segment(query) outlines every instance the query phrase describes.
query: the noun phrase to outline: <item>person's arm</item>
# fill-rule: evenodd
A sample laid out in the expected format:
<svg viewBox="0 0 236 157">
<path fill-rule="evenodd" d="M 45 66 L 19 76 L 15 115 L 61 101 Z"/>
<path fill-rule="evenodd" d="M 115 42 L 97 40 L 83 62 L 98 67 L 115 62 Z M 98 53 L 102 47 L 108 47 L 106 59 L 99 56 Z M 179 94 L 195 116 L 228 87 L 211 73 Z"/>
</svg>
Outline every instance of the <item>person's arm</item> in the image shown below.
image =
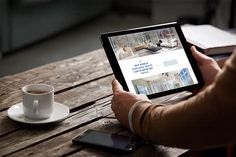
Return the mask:
<svg viewBox="0 0 236 157">
<path fill-rule="evenodd" d="M 158 107 L 146 102 L 147 99 L 123 90 L 118 81 L 114 80 L 112 84 L 113 90 L 112 108 L 118 120 L 129 129 L 128 114 L 133 105 L 139 100 L 144 100 L 145 102 L 141 103 L 134 108 L 132 114 L 132 126 L 136 132 L 144 138 L 152 141 L 156 143 L 172 146 L 188 148 L 203 148 L 226 144 L 227 143 L 235 142 L 234 133 L 235 128 L 233 123 L 236 115 L 234 106 L 235 102 L 234 94 L 236 69 L 236 60 L 235 53 L 227 63 L 222 73 L 218 75 L 216 82 L 212 84 L 216 75 L 221 72 L 221 71 L 215 61 L 208 57 L 196 51 L 194 47 L 191 48 L 194 57 L 202 73 L 207 88 L 208 84 L 210 86 L 197 95 L 187 100 L 175 105 L 166 107 Z"/>
<path fill-rule="evenodd" d="M 159 144 L 170 146 L 194 149 L 201 149 L 203 148 L 220 146 L 232 143 L 236 143 L 236 91 L 236 51 L 227 62 L 221 73 L 217 75 L 215 82 L 207 87 L 205 90 L 193 97 L 187 100 L 171 106 L 163 107 L 156 107 L 147 103 L 145 103 L 136 107 L 133 112 L 132 121 L 134 131 L 145 139 L 153 142 Z"/>
</svg>

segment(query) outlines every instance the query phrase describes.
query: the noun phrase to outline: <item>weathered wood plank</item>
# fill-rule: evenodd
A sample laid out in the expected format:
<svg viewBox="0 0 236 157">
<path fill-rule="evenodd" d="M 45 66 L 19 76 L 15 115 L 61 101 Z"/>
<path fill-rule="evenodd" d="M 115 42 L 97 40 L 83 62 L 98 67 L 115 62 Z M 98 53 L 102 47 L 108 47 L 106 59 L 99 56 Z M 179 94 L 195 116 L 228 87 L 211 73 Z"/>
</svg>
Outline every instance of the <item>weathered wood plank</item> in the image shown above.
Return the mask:
<svg viewBox="0 0 236 157">
<path fill-rule="evenodd" d="M 46 83 L 54 86 L 56 92 L 68 88 L 72 88 L 89 81 L 110 75 L 112 74 L 111 69 L 103 50 L 100 49 L 80 56 L 65 60 L 49 64 L 24 72 L 14 75 L 4 77 L 0 79 L 0 110 L 4 110 L 10 106 L 21 101 L 20 99 L 14 99 L 21 96 L 20 90 L 24 85 L 32 83 Z"/>
<path fill-rule="evenodd" d="M 142 156 L 146 157 L 147 156 L 158 156 L 175 157 L 187 151 L 185 150 L 165 147 L 163 146 L 145 145 L 139 148 L 135 151 L 132 153 L 126 154 L 122 154 L 111 151 L 104 150 L 91 148 L 87 148 L 82 146 L 74 145 L 72 143 L 72 138 L 76 136 L 80 133 L 86 129 L 96 129 L 106 131 L 112 133 L 116 133 L 120 131 L 120 130 L 124 130 L 125 133 L 122 134 L 127 134 L 127 133 L 126 129 L 121 126 L 119 122 L 115 119 L 104 118 L 102 119 L 91 123 L 87 125 L 77 129 L 75 129 L 67 133 L 60 135 L 48 140 L 44 141 L 43 142 L 9 155 L 10 157 L 19 156 L 35 156 L 39 157 L 50 156 L 61 156 L 65 155 L 72 154 L 71 156 L 83 156 L 81 157 L 88 156 L 104 156 L 110 156 L 117 157 L 121 155 L 124 156 L 128 156 L 133 157 L 138 156 L 142 157 Z"/>
<path fill-rule="evenodd" d="M 133 157 L 145 157 L 149 156 L 166 157 L 176 157 L 186 152 L 187 150 L 175 148 L 167 147 L 159 145 L 148 144 L 144 144 L 144 145 L 140 147 L 134 151 L 130 153 L 125 153 L 114 151 L 110 151 L 107 149 L 99 149 L 86 147 L 85 149 L 82 149 L 73 154 L 71 153 L 70 157 L 74 157 L 75 156 L 79 157 L 90 156 L 102 157 L 106 156 L 116 157 L 122 156 Z M 117 133 L 119 134 L 128 136 L 132 136 L 132 134 L 126 129 L 122 129 Z"/>
<path fill-rule="evenodd" d="M 80 109 L 83 105 L 95 103 L 96 101 L 97 100 L 108 96 L 112 94 L 111 87 L 111 83 L 110 83 L 114 77 L 113 76 L 109 76 L 109 77 L 102 78 L 98 80 L 85 84 L 82 85 L 67 91 L 55 95 L 55 101 L 62 103 L 68 106 L 70 109 L 72 111 Z M 7 116 L 7 111 L 2 111 L 0 115 L 0 136 L 18 129 L 21 125 L 10 120 Z M 21 99 L 18 97 L 14 98 L 17 99 Z"/>
<path fill-rule="evenodd" d="M 113 76 L 109 76 L 109 77 L 104 78 L 79 86 L 78 87 L 59 94 L 55 95 L 55 99 L 56 101 L 67 105 L 71 110 L 72 111 L 76 110 L 81 109 L 81 106 L 86 105 L 84 106 L 95 103 L 96 100 L 100 99 L 105 96 L 105 97 L 110 95 L 112 94 L 111 90 L 111 86 L 110 82 L 114 77 Z M 8 133 L 18 129 L 22 126 L 21 125 L 10 120 L 7 116 L 7 114 L 5 110 L 0 116 L 0 125 L 1 123 L 0 132 L 0 136 L 1 136 Z M 177 97 L 177 98 L 181 97 L 177 95 L 184 95 L 181 93 L 177 94 L 174 94 L 156 99 L 153 101 L 156 103 L 162 103 Z"/>
<path fill-rule="evenodd" d="M 73 130 L 73 128 L 77 128 L 80 124 L 86 123 L 87 121 L 95 119 L 99 117 L 103 117 L 111 113 L 110 108 L 109 99 L 110 101 L 111 97 L 106 98 L 108 99 L 102 99 L 95 104 L 90 106 L 87 108 L 78 111 L 77 114 L 72 114 L 75 115 L 67 119 L 60 125 L 40 127 L 39 129 L 36 125 L 36 127 L 24 126 L 23 128 L 1 138 L 0 144 L 2 148 L 0 148 L 0 155 L 5 155 L 12 152 L 27 148 L 29 146 L 36 145 L 34 144 L 40 143 L 48 139 L 50 140 L 52 137 L 57 136 L 64 133 L 64 131 L 67 135 L 68 130 Z M 59 147 L 55 147 L 57 148 L 52 148 L 55 149 L 59 149 Z M 32 153 L 28 153 L 31 154 L 32 156 Z M 108 111 L 103 111 L 106 110 Z"/>
<path fill-rule="evenodd" d="M 123 128 L 116 119 L 111 119 L 103 118 L 103 119 L 93 122 L 85 126 L 78 128 L 75 129 L 67 133 L 60 135 L 48 140 L 44 141 L 43 142 L 17 152 L 10 155 L 8 155 L 12 157 L 15 156 L 36 156 L 38 157 L 43 156 L 41 157 L 50 156 L 61 156 L 66 154 L 70 154 L 71 152 L 78 151 L 84 147 L 79 146 L 77 145 L 73 145 L 71 139 L 86 129 L 97 129 L 107 131 L 112 133 L 116 133 L 118 131 Z"/>
<path fill-rule="evenodd" d="M 165 147 L 161 146 L 147 145 L 145 145 L 135 150 L 134 152 L 128 153 L 114 152 L 102 150 L 91 148 L 89 148 L 83 149 L 69 156 L 70 157 L 86 157 L 90 156 L 97 157 L 121 157 L 119 156 L 126 157 L 177 157 L 182 154 L 188 151 L 186 150 L 174 148 Z"/>
<path fill-rule="evenodd" d="M 117 125 L 110 129 L 108 124 L 101 125 L 97 120 L 112 114 L 110 107 L 111 93 L 111 81 L 114 77 L 109 64 L 102 49 L 93 52 L 69 59 L 50 64 L 21 73 L 14 75 L 0 78 L 0 156 L 6 155 L 17 156 L 32 156 L 30 155 L 39 156 L 53 156 L 73 154 L 77 150 L 81 153 L 95 155 L 100 153 L 95 150 L 85 149 L 72 145 L 70 139 L 85 128 L 99 126 L 100 129 L 108 127 L 107 130 L 117 129 Z M 66 120 L 59 124 L 53 124 L 41 126 L 32 126 L 16 123 L 7 118 L 6 109 L 10 106 L 21 101 L 21 96 L 20 87 L 30 83 L 45 83 L 53 85 L 56 91 L 55 100 L 68 106 L 72 112 Z M 156 99 L 155 102 L 165 102 L 168 100 L 172 100 L 177 95 L 171 95 L 166 97 Z M 104 156 L 111 156 L 111 154 L 106 152 L 100 152 Z M 144 150 L 143 153 L 149 150 Z M 113 120 L 117 122 L 114 118 Z"/>
<path fill-rule="evenodd" d="M 1 113 L 0 116 L 0 138 L 6 134 L 8 134 L 14 131 L 19 129 L 19 127 L 20 129 L 22 125 L 19 123 L 17 123 L 13 121 L 7 116 L 7 112 L 5 110 L 4 112 L 0 112 Z"/>
<path fill-rule="evenodd" d="M 112 95 L 111 81 L 114 79 L 114 76 L 113 75 L 91 82 L 82 85 L 65 92 L 57 94 L 55 97 L 55 100 L 62 103 L 66 104 L 70 109 L 75 109 L 73 108 L 79 107 L 84 104 L 88 103 L 109 95 Z"/>
<path fill-rule="evenodd" d="M 1 137 L 0 144 L 1 145 L 0 150 L 0 156 L 6 155 L 11 153 L 25 148 L 41 142 L 47 139 L 52 138 L 56 136 L 65 132 L 65 133 L 73 129 L 82 126 L 80 125 L 85 125 L 90 121 L 96 120 L 96 119 L 104 117 L 112 112 L 110 108 L 110 103 L 102 99 L 98 101 L 93 105 L 88 106 L 88 109 L 84 109 L 82 113 L 79 109 L 78 114 L 73 113 L 73 116 L 70 117 L 65 120 L 59 124 L 51 125 L 53 124 L 42 126 L 32 126 L 26 125 L 19 130 Z"/>
</svg>

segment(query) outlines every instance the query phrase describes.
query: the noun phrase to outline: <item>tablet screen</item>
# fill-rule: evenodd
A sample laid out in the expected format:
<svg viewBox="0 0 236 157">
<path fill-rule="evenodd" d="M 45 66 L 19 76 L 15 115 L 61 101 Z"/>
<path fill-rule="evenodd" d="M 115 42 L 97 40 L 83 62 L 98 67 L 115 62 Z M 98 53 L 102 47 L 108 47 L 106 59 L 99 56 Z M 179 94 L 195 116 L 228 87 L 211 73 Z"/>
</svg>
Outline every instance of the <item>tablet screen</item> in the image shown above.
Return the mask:
<svg viewBox="0 0 236 157">
<path fill-rule="evenodd" d="M 198 84 L 196 76 L 184 49 L 175 27 L 171 27 L 167 28 L 163 28 L 151 30 L 125 34 L 119 35 L 109 36 L 108 39 L 124 77 L 126 83 L 130 92 L 141 94 L 150 95 L 176 89 L 193 85 Z"/>
<path fill-rule="evenodd" d="M 138 94 L 144 94 L 151 98 L 153 98 L 195 88 L 203 86 L 203 80 L 195 60 L 194 60 L 180 27 L 176 22 L 131 29 L 101 34 L 101 40 L 107 56 L 115 76 L 121 84 L 125 90 Z"/>
</svg>

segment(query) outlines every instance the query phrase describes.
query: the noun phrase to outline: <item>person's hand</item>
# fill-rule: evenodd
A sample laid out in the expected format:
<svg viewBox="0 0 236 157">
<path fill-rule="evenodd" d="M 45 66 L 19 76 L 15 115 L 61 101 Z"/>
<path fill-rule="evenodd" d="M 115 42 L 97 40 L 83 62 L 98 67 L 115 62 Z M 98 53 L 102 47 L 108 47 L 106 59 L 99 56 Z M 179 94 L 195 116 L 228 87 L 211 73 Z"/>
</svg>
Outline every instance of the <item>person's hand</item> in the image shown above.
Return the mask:
<svg viewBox="0 0 236 157">
<path fill-rule="evenodd" d="M 207 56 L 196 50 L 197 49 L 193 46 L 192 45 L 191 50 L 192 54 L 197 63 L 198 66 L 200 70 L 203 77 L 203 78 L 205 85 L 203 88 L 203 89 L 214 82 L 215 77 L 221 70 L 219 66 L 218 65 L 215 60 Z"/>
<path fill-rule="evenodd" d="M 126 127 L 129 128 L 128 119 L 128 114 L 130 109 L 134 104 L 136 102 L 140 100 L 150 101 L 151 102 L 145 95 L 139 95 L 124 91 L 122 87 L 118 81 L 117 80 L 113 80 L 112 83 L 113 96 L 112 101 L 112 105 L 111 107 L 116 117 L 120 122 L 122 124 Z"/>
</svg>

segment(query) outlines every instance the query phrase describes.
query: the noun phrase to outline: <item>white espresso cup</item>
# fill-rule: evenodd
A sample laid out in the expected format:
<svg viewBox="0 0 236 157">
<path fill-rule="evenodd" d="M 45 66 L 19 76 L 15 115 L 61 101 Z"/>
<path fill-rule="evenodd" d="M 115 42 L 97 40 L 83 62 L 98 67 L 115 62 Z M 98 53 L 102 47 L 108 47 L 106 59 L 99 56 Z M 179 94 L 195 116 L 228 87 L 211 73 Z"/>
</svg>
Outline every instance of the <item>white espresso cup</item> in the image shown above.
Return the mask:
<svg viewBox="0 0 236 157">
<path fill-rule="evenodd" d="M 22 88 L 23 104 L 23 110 L 24 114 L 27 118 L 37 120 L 46 119 L 50 117 L 53 111 L 54 95 L 54 87 L 46 84 L 30 84 L 28 85 L 27 85 Z"/>
</svg>

